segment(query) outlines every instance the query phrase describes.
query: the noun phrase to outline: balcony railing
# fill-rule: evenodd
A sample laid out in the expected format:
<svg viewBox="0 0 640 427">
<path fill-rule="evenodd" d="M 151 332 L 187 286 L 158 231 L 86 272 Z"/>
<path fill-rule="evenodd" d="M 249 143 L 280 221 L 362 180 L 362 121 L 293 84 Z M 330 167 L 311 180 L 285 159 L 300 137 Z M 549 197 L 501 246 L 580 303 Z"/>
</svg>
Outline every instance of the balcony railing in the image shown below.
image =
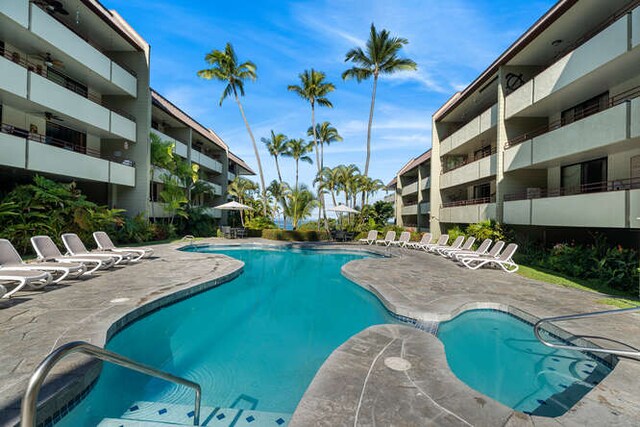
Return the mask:
<svg viewBox="0 0 640 427">
<path fill-rule="evenodd" d="M 483 197 L 485 198 L 480 198 L 464 200 L 454 201 L 450 202 L 446 202 L 442 204 L 442 208 L 446 208 L 453 207 L 473 205 L 481 204 L 494 203 L 495 201 L 495 197 Z"/>
<path fill-rule="evenodd" d="M 640 189 L 640 177 L 585 184 L 580 186 L 566 187 L 554 189 L 531 189 L 520 192 L 507 194 L 503 197 L 505 201 L 512 201 L 534 199 L 566 196 L 593 193 L 628 190 L 635 189 Z"/>
<path fill-rule="evenodd" d="M 111 111 L 120 115 L 134 122 L 136 121 L 134 116 L 127 112 L 107 105 L 98 97 L 82 87 L 80 87 L 76 84 L 62 84 L 60 81 L 50 78 L 46 70 L 42 65 L 33 63 L 26 59 L 23 54 L 0 48 L 0 55 L 34 73 L 39 75 L 56 84 L 95 103 L 104 107 Z M 57 69 L 56 73 L 62 76 L 67 77 Z"/>
<path fill-rule="evenodd" d="M 599 104 L 585 109 L 571 116 L 570 119 L 564 118 L 553 121 L 545 125 L 520 135 L 509 140 L 506 144 L 506 148 L 514 146 L 562 127 L 576 122 L 631 100 L 640 96 L 640 86 L 635 87 L 610 98 L 605 104 Z"/>
<path fill-rule="evenodd" d="M 63 140 L 49 136 L 36 133 L 32 133 L 24 129 L 19 128 L 12 125 L 1 123 L 0 126 L 0 132 L 11 135 L 31 141 L 61 148 L 81 154 L 87 155 L 92 157 L 110 161 L 124 165 L 133 167 L 135 166 L 135 162 L 131 160 L 103 154 L 98 150 L 86 147 L 85 145 Z"/>
<path fill-rule="evenodd" d="M 460 162 L 453 165 L 445 165 L 443 168 L 442 173 L 446 173 L 464 166 L 475 162 L 487 157 L 491 156 L 497 152 L 497 147 L 493 147 L 489 150 L 483 150 L 479 152 L 472 157 L 470 156 Z"/>
<path fill-rule="evenodd" d="M 77 31 L 77 30 L 61 19 L 60 19 L 58 15 L 50 13 L 49 12 L 44 4 L 30 0 L 31 3 L 38 7 L 77 36 L 83 40 L 97 50 L 103 54 L 108 57 L 107 52 L 108 50 L 104 48 L 96 42 L 85 35 Z M 137 78 L 137 73 L 133 70 L 124 65 L 119 62 L 114 60 L 109 57 L 109 60 L 117 64 L 122 68 L 133 76 Z"/>
</svg>

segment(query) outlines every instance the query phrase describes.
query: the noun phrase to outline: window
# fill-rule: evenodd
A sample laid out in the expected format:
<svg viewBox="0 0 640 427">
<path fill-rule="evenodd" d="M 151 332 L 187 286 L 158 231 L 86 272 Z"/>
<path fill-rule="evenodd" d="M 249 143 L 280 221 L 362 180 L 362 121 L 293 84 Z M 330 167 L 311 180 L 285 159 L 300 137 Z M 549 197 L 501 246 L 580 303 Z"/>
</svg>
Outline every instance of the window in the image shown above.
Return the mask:
<svg viewBox="0 0 640 427">
<path fill-rule="evenodd" d="M 561 117 L 561 124 L 564 126 L 589 116 L 605 109 L 608 104 L 609 94 L 607 91 L 562 112 Z"/>
<path fill-rule="evenodd" d="M 153 202 L 158 202 L 160 199 L 159 194 L 161 190 L 160 187 L 161 184 L 155 182 L 151 182 L 150 185 L 150 201 Z"/>
<path fill-rule="evenodd" d="M 482 184 L 474 186 L 473 191 L 474 189 L 474 199 L 482 199 L 487 198 L 487 199 L 491 197 L 491 188 L 490 183 L 484 183 L 486 184 Z"/>
<path fill-rule="evenodd" d="M 607 158 L 601 158 L 582 163 L 566 166 L 561 169 L 561 185 L 565 195 L 574 194 L 603 191 L 606 187 L 607 175 Z"/>
<path fill-rule="evenodd" d="M 88 90 L 87 86 L 67 76 L 51 67 L 47 67 L 47 78 L 52 81 L 86 98 L 88 97 Z"/>
<path fill-rule="evenodd" d="M 46 125 L 46 140 L 47 144 L 55 145 L 64 148 L 85 154 L 87 153 L 86 144 L 86 134 L 63 126 L 47 120 Z"/>
</svg>

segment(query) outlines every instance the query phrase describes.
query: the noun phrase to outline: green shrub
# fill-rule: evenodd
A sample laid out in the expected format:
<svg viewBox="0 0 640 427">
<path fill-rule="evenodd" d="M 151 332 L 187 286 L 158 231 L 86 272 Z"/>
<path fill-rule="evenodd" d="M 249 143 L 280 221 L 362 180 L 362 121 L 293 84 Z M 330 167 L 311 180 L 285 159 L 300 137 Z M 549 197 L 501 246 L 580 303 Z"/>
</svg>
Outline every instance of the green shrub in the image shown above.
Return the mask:
<svg viewBox="0 0 640 427">
<path fill-rule="evenodd" d="M 448 243 L 451 244 L 457 237 L 462 236 L 467 236 L 467 233 L 462 230 L 459 225 L 456 225 L 446 231 L 449 236 L 449 238 Z"/>
<path fill-rule="evenodd" d="M 506 233 L 501 224 L 493 220 L 488 220 L 477 223 L 471 224 L 467 227 L 465 231 L 467 235 L 475 237 L 477 241 L 482 241 L 488 238 L 494 240 L 492 241 L 505 240 L 506 238 Z"/>
<path fill-rule="evenodd" d="M 151 240 L 153 236 L 153 231 L 151 223 L 141 214 L 140 214 L 132 218 L 125 217 L 120 226 L 116 228 L 114 235 L 115 239 L 118 243 L 139 243 Z"/>
<path fill-rule="evenodd" d="M 210 237 L 215 235 L 219 221 L 205 212 L 205 208 L 201 207 L 191 207 L 186 210 L 187 216 L 186 218 L 181 218 L 178 227 L 178 235 L 192 235 L 196 237 Z"/>
<path fill-rule="evenodd" d="M 256 230 L 270 229 L 276 227 L 276 224 L 269 218 L 264 217 L 260 216 L 245 221 L 245 228 Z"/>
<path fill-rule="evenodd" d="M 328 240 L 328 236 L 325 230 L 318 232 L 314 230 L 310 231 L 291 230 L 271 229 L 264 229 L 262 232 L 262 237 L 269 240 L 292 241 L 313 241 Z"/>
</svg>

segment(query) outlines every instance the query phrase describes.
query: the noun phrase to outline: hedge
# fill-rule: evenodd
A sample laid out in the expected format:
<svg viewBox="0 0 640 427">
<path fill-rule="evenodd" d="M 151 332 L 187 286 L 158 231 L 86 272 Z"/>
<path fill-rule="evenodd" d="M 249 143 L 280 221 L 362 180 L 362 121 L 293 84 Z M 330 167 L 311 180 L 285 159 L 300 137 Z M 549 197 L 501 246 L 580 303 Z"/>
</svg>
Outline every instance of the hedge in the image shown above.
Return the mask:
<svg viewBox="0 0 640 427">
<path fill-rule="evenodd" d="M 315 230 L 311 231 L 288 230 L 274 229 L 264 229 L 262 232 L 262 238 L 273 240 L 288 241 L 313 241 L 328 240 L 328 235 L 325 230 L 319 232 Z"/>
</svg>

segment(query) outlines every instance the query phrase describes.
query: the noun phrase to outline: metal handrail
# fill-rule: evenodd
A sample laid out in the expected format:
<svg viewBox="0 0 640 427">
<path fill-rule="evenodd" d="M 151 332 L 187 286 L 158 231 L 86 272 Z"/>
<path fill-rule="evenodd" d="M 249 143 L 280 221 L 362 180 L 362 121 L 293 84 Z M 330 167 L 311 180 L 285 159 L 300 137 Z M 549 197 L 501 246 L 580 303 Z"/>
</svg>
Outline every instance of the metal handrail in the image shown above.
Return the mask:
<svg viewBox="0 0 640 427">
<path fill-rule="evenodd" d="M 640 311 L 640 306 L 630 308 L 610 310 L 595 312 L 544 318 L 535 323 L 534 328 L 534 333 L 537 339 L 544 345 L 552 348 L 599 353 L 631 357 L 640 357 L 640 350 L 635 350 L 611 349 L 596 347 L 584 347 L 571 345 L 551 343 L 543 338 L 540 333 L 541 325 L 545 323 L 587 318 L 618 314 L 622 314 L 631 312 Z"/>
<path fill-rule="evenodd" d="M 36 423 L 37 400 L 39 392 L 44 380 L 56 363 L 68 355 L 74 353 L 80 353 L 136 371 L 154 377 L 158 378 L 194 389 L 195 393 L 194 416 L 194 425 L 199 426 L 201 399 L 201 388 L 199 384 L 170 374 L 133 360 L 118 354 L 82 341 L 68 343 L 59 347 L 49 354 L 38 366 L 30 378 L 22 400 L 20 427 L 34 427 Z"/>
</svg>

